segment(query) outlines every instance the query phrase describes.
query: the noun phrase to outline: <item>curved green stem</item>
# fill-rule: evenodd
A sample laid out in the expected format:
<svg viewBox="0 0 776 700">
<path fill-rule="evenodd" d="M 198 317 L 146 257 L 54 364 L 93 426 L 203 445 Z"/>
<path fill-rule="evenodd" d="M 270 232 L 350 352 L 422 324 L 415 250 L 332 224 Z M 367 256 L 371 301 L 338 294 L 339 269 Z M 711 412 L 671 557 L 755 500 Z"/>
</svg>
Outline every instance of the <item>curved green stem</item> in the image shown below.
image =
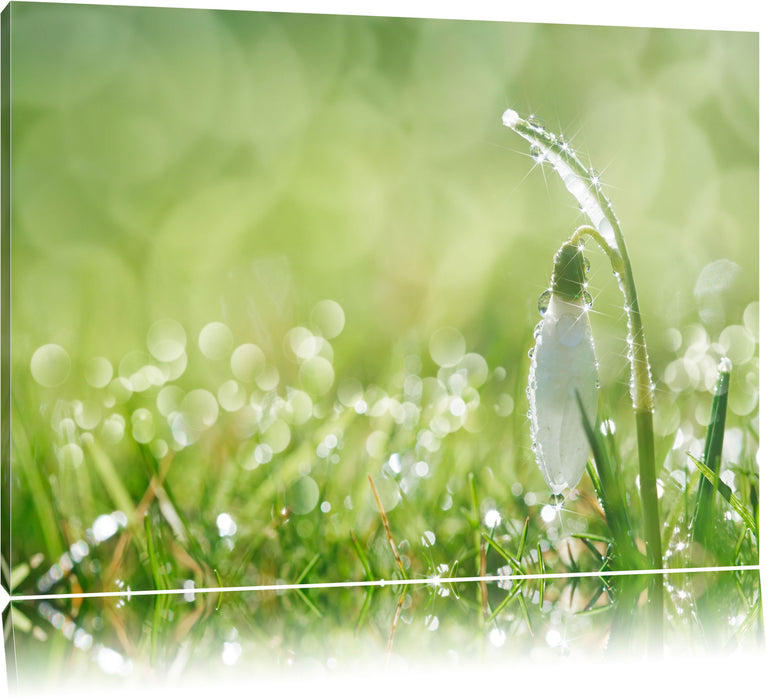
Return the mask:
<svg viewBox="0 0 776 700">
<path fill-rule="evenodd" d="M 639 459 L 639 477 L 647 552 L 653 569 L 662 565 L 659 507 L 657 497 L 653 423 L 654 395 L 644 330 L 630 261 L 620 225 L 609 200 L 603 192 L 596 172 L 584 166 L 569 143 L 564 138 L 547 131 L 542 122 L 534 117 L 524 119 L 511 109 L 502 115 L 502 123 L 530 142 L 532 154 L 538 163 L 547 162 L 556 171 L 571 194 L 575 197 L 593 225 L 580 227 L 572 236 L 572 243 L 589 234 L 600 246 L 609 259 L 625 301 L 628 330 L 628 356 L 631 366 L 631 398 L 636 419 Z"/>
<path fill-rule="evenodd" d="M 594 227 L 587 225 L 582 225 L 576 229 L 569 239 L 570 242 L 578 245 L 584 236 L 589 236 L 595 241 L 610 260 L 613 269 L 621 274 L 623 270 L 622 261 L 621 257 L 617 251 L 611 247 L 604 237 Z"/>
</svg>

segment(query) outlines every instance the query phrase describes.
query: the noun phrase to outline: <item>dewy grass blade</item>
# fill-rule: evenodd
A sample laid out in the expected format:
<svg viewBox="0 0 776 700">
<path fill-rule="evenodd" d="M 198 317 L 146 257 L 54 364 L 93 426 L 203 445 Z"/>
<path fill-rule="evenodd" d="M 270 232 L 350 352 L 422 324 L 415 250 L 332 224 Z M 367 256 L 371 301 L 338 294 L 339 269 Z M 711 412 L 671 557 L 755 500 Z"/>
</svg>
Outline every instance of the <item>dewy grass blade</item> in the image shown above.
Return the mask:
<svg viewBox="0 0 776 700">
<path fill-rule="evenodd" d="M 520 586 L 513 586 L 505 598 L 497 606 L 486 620 L 486 624 L 488 624 L 494 620 L 500 613 L 503 610 L 513 601 L 516 596 L 520 594 Z"/>
<path fill-rule="evenodd" d="M 518 562 L 522 561 L 523 556 L 525 549 L 526 544 L 528 527 L 529 523 L 529 517 L 527 516 L 522 530 L 521 537 L 517 552 L 516 558 Z"/>
<path fill-rule="evenodd" d="M 361 545 L 356 537 L 355 533 L 351 528 L 350 532 L 351 538 L 358 557 L 363 567 L 368 580 L 374 580 L 374 576 L 365 553 Z"/>
<path fill-rule="evenodd" d="M 46 554 L 49 560 L 55 562 L 64 548 L 62 536 L 58 526 L 52 502 L 50 486 L 47 485 L 36 459 L 29 438 L 20 421 L 13 421 L 11 426 L 13 445 L 16 454 L 19 467 L 17 474 L 21 474 L 28 487 L 34 505 L 35 515 L 42 534 Z"/>
<path fill-rule="evenodd" d="M 713 497 L 716 485 L 719 481 L 719 475 L 725 427 L 727 402 L 731 370 L 732 366 L 729 359 L 723 358 L 719 363 L 717 380 L 711 410 L 710 422 L 708 426 L 702 462 L 712 474 L 711 478 L 707 477 L 701 480 L 699 484 L 696 504 L 693 519 L 693 539 L 706 547 L 713 513 Z"/>
<path fill-rule="evenodd" d="M 615 545 L 615 557 L 621 567 L 626 569 L 645 568 L 641 561 L 642 557 L 633 544 L 632 534 L 619 473 L 614 467 L 609 453 L 600 437 L 600 430 L 596 430 L 590 422 L 586 412 L 581 409 L 581 400 L 577 394 L 577 400 L 580 404 L 583 427 L 593 454 L 594 469 L 590 470 L 595 473 L 594 484 L 606 517 Z"/>
<path fill-rule="evenodd" d="M 716 489 L 742 519 L 748 529 L 749 528 L 755 536 L 758 536 L 758 527 L 754 518 L 743 503 L 732 492 L 729 486 L 720 480 L 716 474 L 703 463 L 691 455 L 687 454 L 702 474 L 705 480 L 709 483 L 713 485 Z"/>
<path fill-rule="evenodd" d="M 389 544 L 400 574 L 403 579 L 407 579 L 408 577 L 406 570 L 400 556 L 394 540 L 392 536 L 387 517 L 372 477 L 368 475 L 368 480 L 372 490 Z"/>
<path fill-rule="evenodd" d="M 117 509 L 122 510 L 129 519 L 135 512 L 135 505 L 123 482 L 119 476 L 112 462 L 108 456 L 97 444 L 92 442 L 86 443 L 95 468 L 101 479 L 107 491 L 110 495 Z"/>
<path fill-rule="evenodd" d="M 515 573 L 521 574 L 525 573 L 516 558 L 511 555 L 495 541 L 492 537 L 485 533 L 482 533 L 482 537 L 488 542 L 490 546 L 508 562 Z"/>
<path fill-rule="evenodd" d="M 534 632 L 533 627 L 531 623 L 530 617 L 524 597 L 522 591 L 518 591 L 517 595 L 526 624 L 528 628 L 529 632 L 532 637 L 534 636 Z"/>
</svg>

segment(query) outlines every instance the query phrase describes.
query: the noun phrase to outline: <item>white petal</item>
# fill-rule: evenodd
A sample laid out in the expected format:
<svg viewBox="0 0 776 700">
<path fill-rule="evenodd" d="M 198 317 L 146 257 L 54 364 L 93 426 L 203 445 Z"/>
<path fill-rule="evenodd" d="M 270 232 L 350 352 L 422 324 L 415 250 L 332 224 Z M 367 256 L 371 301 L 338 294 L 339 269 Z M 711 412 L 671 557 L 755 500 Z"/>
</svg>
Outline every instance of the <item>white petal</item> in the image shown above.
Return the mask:
<svg viewBox="0 0 776 700">
<path fill-rule="evenodd" d="M 556 494 L 575 486 L 583 475 L 590 449 L 574 392 L 579 393 L 587 417 L 593 424 L 597 411 L 597 373 L 594 346 L 587 311 L 582 304 L 566 301 L 553 294 L 543 320 L 541 332 L 537 338 L 529 375 L 529 403 L 531 414 L 531 426 L 538 464 L 550 490 Z"/>
</svg>

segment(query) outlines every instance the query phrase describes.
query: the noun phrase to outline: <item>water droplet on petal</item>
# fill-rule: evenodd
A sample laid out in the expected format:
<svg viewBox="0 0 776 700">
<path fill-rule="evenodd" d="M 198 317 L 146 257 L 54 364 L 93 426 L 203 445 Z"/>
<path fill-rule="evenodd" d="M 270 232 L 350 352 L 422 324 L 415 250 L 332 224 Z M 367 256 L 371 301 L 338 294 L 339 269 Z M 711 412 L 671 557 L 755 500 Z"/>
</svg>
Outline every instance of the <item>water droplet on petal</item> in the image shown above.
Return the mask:
<svg viewBox="0 0 776 700">
<path fill-rule="evenodd" d="M 587 291 L 583 291 L 583 297 L 584 303 L 586 308 L 592 308 L 593 304 L 593 298 L 589 292 Z"/>
<path fill-rule="evenodd" d="M 550 504 L 556 508 L 558 508 L 562 506 L 565 500 L 565 496 L 562 494 L 554 494 L 554 493 L 550 495 Z"/>
<path fill-rule="evenodd" d="M 552 295 L 551 290 L 545 290 L 540 296 L 537 303 L 539 314 L 543 317 L 545 314 L 550 302 Z"/>
</svg>

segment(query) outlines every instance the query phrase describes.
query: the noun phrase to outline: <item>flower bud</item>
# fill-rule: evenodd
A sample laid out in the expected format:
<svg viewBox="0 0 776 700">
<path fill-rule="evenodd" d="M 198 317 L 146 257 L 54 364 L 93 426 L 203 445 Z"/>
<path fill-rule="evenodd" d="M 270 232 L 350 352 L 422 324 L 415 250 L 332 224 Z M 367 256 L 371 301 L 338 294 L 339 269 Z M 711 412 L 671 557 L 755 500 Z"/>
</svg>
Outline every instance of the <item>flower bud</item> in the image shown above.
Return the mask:
<svg viewBox="0 0 776 700">
<path fill-rule="evenodd" d="M 585 265 L 581 250 L 568 242 L 556 253 L 551 293 L 537 337 L 530 368 L 528 393 L 534 449 L 538 465 L 550 490 L 555 494 L 574 487 L 582 477 L 590 450 L 590 446 L 584 428 L 576 393 L 591 424 L 595 421 L 597 413 L 597 363 L 588 313 L 587 293 L 584 288 Z"/>
</svg>

